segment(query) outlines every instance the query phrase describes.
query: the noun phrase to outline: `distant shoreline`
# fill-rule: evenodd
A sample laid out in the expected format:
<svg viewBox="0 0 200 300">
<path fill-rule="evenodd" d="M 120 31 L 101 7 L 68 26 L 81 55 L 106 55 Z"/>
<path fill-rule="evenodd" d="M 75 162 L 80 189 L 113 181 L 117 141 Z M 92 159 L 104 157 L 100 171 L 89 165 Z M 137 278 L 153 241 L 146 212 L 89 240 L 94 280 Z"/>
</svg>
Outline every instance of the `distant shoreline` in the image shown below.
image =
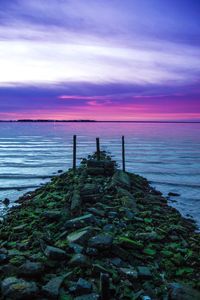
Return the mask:
<svg viewBox="0 0 200 300">
<path fill-rule="evenodd" d="M 116 120 L 76 120 L 51 120 L 45 119 L 47 120 L 41 119 L 36 120 L 28 119 L 21 119 L 19 120 L 0 120 L 0 123 L 189 123 L 191 124 L 200 123 L 200 121 L 150 121 L 134 121 Z"/>
</svg>

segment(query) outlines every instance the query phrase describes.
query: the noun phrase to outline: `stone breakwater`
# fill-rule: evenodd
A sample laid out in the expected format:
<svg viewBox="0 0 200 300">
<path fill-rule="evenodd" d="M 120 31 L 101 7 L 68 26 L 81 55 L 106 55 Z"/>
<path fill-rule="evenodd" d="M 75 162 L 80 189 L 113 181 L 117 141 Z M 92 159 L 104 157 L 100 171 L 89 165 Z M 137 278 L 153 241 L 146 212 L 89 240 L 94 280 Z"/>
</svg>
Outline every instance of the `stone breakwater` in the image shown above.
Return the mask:
<svg viewBox="0 0 200 300">
<path fill-rule="evenodd" d="M 183 218 L 177 210 L 167 205 L 167 200 L 157 191 L 150 186 L 147 180 L 137 175 L 123 172 L 117 169 L 115 164 L 105 152 L 101 152 L 101 161 L 97 161 L 95 155 L 91 156 L 84 160 L 75 173 L 71 170 L 53 178 L 51 182 L 33 192 L 25 195 L 19 199 L 20 206 L 12 208 L 0 225 L 0 269 L 1 299 L 37 299 L 84 300 L 135 299 L 148 300 L 152 299 L 177 300 L 200 300 L 200 235 L 195 232 L 195 225 L 189 220 Z"/>
</svg>

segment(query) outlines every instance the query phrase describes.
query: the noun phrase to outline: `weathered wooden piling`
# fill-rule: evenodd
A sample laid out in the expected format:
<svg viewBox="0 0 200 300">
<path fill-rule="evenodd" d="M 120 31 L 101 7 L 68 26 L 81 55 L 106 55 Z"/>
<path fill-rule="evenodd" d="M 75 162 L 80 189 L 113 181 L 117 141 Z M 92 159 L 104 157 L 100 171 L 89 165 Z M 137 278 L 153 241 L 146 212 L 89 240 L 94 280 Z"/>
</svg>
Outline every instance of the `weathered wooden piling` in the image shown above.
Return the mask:
<svg viewBox="0 0 200 300">
<path fill-rule="evenodd" d="M 122 169 L 124 173 L 125 171 L 125 140 L 123 135 L 122 137 Z"/>
<path fill-rule="evenodd" d="M 75 172 L 76 168 L 76 150 L 77 138 L 75 134 L 73 137 L 73 169 Z"/>
<path fill-rule="evenodd" d="M 100 160 L 100 142 L 99 138 L 96 138 L 96 150 L 97 156 L 97 160 Z"/>
</svg>

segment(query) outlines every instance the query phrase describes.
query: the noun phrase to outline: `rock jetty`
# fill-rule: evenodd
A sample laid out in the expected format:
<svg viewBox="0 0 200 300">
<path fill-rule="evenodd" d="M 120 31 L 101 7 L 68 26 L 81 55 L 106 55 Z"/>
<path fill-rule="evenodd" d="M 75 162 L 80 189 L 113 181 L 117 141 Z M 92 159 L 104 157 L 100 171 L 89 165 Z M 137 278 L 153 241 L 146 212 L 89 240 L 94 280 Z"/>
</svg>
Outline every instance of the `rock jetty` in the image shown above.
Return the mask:
<svg viewBox="0 0 200 300">
<path fill-rule="evenodd" d="M 177 210 L 169 206 L 161 193 L 152 188 L 146 179 L 135 174 L 122 172 L 105 152 L 101 152 L 101 161 L 97 160 L 95 154 L 82 161 L 81 165 L 76 171 L 70 170 L 52 178 L 51 182 L 36 190 L 21 197 L 18 201 L 20 205 L 11 209 L 0 225 L 0 274 L 1 294 L 0 299 L 21 300 L 35 299 L 86 300 L 133 299 L 149 300 L 153 299 L 172 300 L 200 300 L 200 236 L 195 230 L 195 224 L 190 220 L 183 218 Z"/>
</svg>

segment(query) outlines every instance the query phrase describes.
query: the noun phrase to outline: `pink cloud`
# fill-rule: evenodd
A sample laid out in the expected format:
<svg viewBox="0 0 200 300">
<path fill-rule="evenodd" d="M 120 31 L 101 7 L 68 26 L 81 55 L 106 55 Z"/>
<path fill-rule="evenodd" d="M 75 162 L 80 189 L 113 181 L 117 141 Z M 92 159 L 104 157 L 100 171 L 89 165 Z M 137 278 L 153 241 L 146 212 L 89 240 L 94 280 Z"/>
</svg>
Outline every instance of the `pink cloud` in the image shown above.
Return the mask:
<svg viewBox="0 0 200 300">
<path fill-rule="evenodd" d="M 61 95 L 57 97 L 59 98 L 57 99 L 66 100 L 103 100 L 107 99 L 107 96 L 90 96 L 74 95 Z"/>
</svg>

